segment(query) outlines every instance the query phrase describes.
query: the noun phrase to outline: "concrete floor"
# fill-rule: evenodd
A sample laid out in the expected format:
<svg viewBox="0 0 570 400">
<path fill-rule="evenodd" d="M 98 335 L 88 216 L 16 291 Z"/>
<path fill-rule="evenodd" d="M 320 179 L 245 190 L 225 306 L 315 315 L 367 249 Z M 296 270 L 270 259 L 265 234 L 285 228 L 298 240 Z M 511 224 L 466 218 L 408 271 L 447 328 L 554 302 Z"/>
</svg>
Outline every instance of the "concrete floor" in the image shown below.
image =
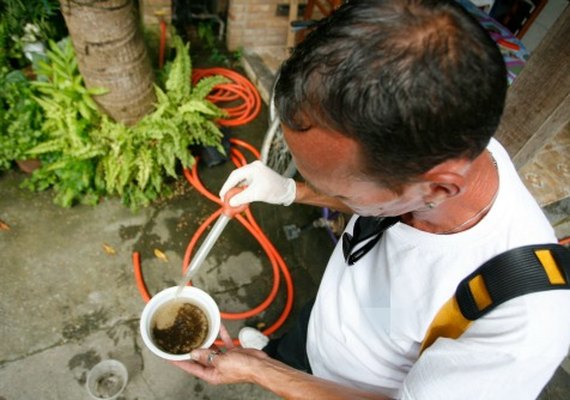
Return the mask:
<svg viewBox="0 0 570 400">
<path fill-rule="evenodd" d="M 105 200 L 96 207 L 80 206 L 65 210 L 53 204 L 51 192 L 35 194 L 17 187 L 26 176 L 17 170 L 0 175 L 0 217 L 11 229 L 0 232 L 0 318 L 2 322 L 0 348 L 0 400 L 89 399 L 85 389 L 86 373 L 101 360 L 113 358 L 126 364 L 130 375 L 129 382 L 121 399 L 274 399 L 274 395 L 253 385 L 210 386 L 192 377 L 150 353 L 143 344 L 138 329 L 139 317 L 145 303 L 136 289 L 131 258 L 133 250 L 141 253 L 144 274 L 151 293 L 176 285 L 181 273 L 182 260 L 188 242 L 200 223 L 218 208 L 182 181 L 177 196 L 134 214 L 115 200 Z M 269 261 L 255 240 L 237 222 L 231 221 L 193 283 L 212 294 L 223 311 L 243 311 L 261 303 L 270 291 L 273 278 Z M 319 210 L 295 205 L 288 208 L 256 205 L 251 208 L 259 223 L 283 255 L 291 271 L 295 285 L 295 301 L 293 311 L 283 329 L 289 324 L 305 301 L 314 295 L 333 244 L 324 230 L 309 230 L 294 241 L 286 241 L 282 226 L 288 224 L 303 226 L 319 217 Z M 284 305 L 285 289 L 280 289 L 277 301 L 256 318 L 226 323 L 235 336 L 241 326 L 271 325 L 280 315 Z M 216 193 L 232 168 L 229 164 L 201 170 L 203 182 Z M 235 135 L 259 147 L 267 116 L 261 115 L 256 122 Z M 168 256 L 166 262 L 153 255 L 156 248 Z"/>
<path fill-rule="evenodd" d="M 177 283 L 186 246 L 200 222 L 217 208 L 182 181 L 175 196 L 134 214 L 114 200 L 105 200 L 96 207 L 78 206 L 66 210 L 53 205 L 51 192 L 36 194 L 17 188 L 26 175 L 16 170 L 0 175 L 0 219 L 9 225 L 10 230 L 0 231 L 0 318 L 2 322 L 0 348 L 0 400 L 77 400 L 89 398 L 85 388 L 86 373 L 99 361 L 111 358 L 124 362 L 131 377 L 120 400 L 185 399 L 275 399 L 274 395 L 250 384 L 211 386 L 197 380 L 151 354 L 143 344 L 138 331 L 139 317 L 144 305 L 135 285 L 131 257 L 134 250 L 141 253 L 143 269 L 149 290 L 153 293 Z M 240 311 L 258 305 L 269 292 L 272 282 L 270 265 L 258 244 L 236 223 L 231 223 L 223 234 L 194 283 L 211 293 L 224 311 Z M 293 241 L 286 240 L 282 227 L 288 224 L 304 226 L 319 217 L 319 210 L 296 205 L 286 208 L 256 204 L 252 208 L 259 223 L 283 255 L 291 271 L 295 285 L 295 300 L 292 314 L 281 331 L 286 330 L 305 301 L 314 295 L 333 245 L 324 230 L 310 229 Z M 541 399 L 570 399 L 570 364 L 567 359 L 565 368 L 560 368 Z M 253 319 L 226 323 L 234 336 L 242 325 L 269 324 L 276 320 L 284 305 L 285 293 L 281 288 L 277 300 L 267 311 Z M 267 118 L 264 112 L 255 122 L 233 133 L 259 147 Z M 232 167 L 228 165 L 201 169 L 203 182 L 216 193 Z M 154 253 L 155 248 L 167 255 L 167 261 L 157 258 Z"/>
</svg>

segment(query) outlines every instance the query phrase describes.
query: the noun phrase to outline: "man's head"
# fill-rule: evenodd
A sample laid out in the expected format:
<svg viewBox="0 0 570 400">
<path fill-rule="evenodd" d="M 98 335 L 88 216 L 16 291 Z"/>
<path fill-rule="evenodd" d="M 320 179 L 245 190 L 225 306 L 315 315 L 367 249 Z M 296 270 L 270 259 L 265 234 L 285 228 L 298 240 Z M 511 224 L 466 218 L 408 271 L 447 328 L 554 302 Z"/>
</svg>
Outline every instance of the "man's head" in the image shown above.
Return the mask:
<svg viewBox="0 0 570 400">
<path fill-rule="evenodd" d="M 506 73 L 502 56 L 494 43 L 477 22 L 452 0 L 359 0 L 348 2 L 322 23 L 297 47 L 289 60 L 283 65 L 275 92 L 275 99 L 279 116 L 285 125 L 295 131 L 302 131 L 317 127 L 336 132 L 353 139 L 360 145 L 362 173 L 374 176 L 384 185 L 396 189 L 446 160 L 461 157 L 473 159 L 483 151 L 496 129 L 502 113 L 506 91 Z"/>
</svg>

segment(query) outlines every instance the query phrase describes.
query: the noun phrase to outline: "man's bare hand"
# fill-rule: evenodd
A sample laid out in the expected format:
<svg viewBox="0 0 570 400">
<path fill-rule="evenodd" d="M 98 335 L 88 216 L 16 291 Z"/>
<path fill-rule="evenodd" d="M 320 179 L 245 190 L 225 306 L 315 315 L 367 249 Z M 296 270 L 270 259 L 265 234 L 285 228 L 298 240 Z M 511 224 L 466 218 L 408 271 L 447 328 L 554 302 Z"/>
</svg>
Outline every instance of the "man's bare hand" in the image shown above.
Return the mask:
<svg viewBox="0 0 570 400">
<path fill-rule="evenodd" d="M 172 361 L 171 363 L 182 369 L 190 374 L 199 378 L 210 384 L 221 384 L 245 382 L 251 382 L 252 373 L 260 366 L 261 361 L 268 359 L 268 357 L 263 351 L 252 349 L 246 349 L 234 345 L 230 336 L 223 324 L 220 329 L 220 336 L 226 349 L 226 352 L 221 352 L 216 348 L 192 350 L 192 361 Z"/>
</svg>

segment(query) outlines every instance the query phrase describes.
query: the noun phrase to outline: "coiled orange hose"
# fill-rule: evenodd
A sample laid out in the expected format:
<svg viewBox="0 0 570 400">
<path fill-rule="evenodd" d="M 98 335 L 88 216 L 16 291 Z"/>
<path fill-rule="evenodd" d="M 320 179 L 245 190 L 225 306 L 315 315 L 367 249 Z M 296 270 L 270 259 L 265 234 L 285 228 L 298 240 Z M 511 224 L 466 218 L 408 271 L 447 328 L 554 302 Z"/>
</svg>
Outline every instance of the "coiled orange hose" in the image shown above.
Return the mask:
<svg viewBox="0 0 570 400">
<path fill-rule="evenodd" d="M 280 270 L 284 277 L 287 291 L 287 299 L 285 307 L 279 319 L 272 325 L 262 332 L 267 335 L 273 333 L 283 324 L 291 310 L 293 301 L 293 285 L 290 273 L 283 259 L 256 222 L 249 208 L 247 208 L 243 215 L 236 215 L 236 219 L 251 233 L 261 246 L 269 258 L 273 271 L 274 280 L 272 288 L 269 295 L 263 302 L 253 309 L 244 312 L 234 313 L 221 312 L 222 318 L 230 320 L 236 320 L 248 318 L 258 314 L 265 310 L 274 300 L 277 295 L 280 283 Z M 222 207 L 206 219 L 198 229 L 192 238 L 188 246 L 184 257 L 183 266 L 183 275 L 189 264 L 192 252 L 201 236 L 209 225 L 213 223 L 217 217 L 222 213 Z M 187 168 L 184 173 L 188 181 L 203 195 L 221 206 L 222 204 L 221 200 L 206 189 L 198 177 L 197 162 L 190 172 Z M 237 167 L 244 166 L 247 162 L 244 156 L 239 150 L 232 148 L 231 150 L 232 160 Z M 232 144 L 247 148 L 259 159 L 259 154 L 255 149 L 245 142 L 235 139 L 231 139 Z"/>
<path fill-rule="evenodd" d="M 286 301 L 284 309 L 276 321 L 262 332 L 266 335 L 270 335 L 282 326 L 292 310 L 294 289 L 290 272 L 282 257 L 258 225 L 248 206 L 242 215 L 236 214 L 235 218 L 256 239 L 269 258 L 273 274 L 273 284 L 269 294 L 265 300 L 257 306 L 247 311 L 231 313 L 227 312 L 221 312 L 222 319 L 235 320 L 248 318 L 258 314 L 267 309 L 275 299 L 278 293 L 280 284 L 280 272 L 283 276 L 286 287 Z M 221 125 L 223 120 L 230 123 L 225 126 L 241 125 L 250 121 L 258 115 L 261 107 L 259 96 L 255 88 L 246 78 L 232 71 L 221 68 L 205 70 L 194 70 L 193 80 L 198 80 L 206 76 L 223 74 L 239 84 L 226 84 L 217 86 L 210 97 L 212 101 L 231 101 L 241 98 L 245 102 L 240 106 L 227 109 L 231 119 L 219 120 Z M 215 221 L 222 212 L 224 203 L 204 186 L 198 176 L 198 161 L 191 170 L 184 168 L 184 174 L 189 183 L 201 194 L 212 201 L 220 205 L 219 209 L 209 216 L 198 228 L 188 244 L 183 261 L 183 275 L 190 262 L 191 256 L 199 239 L 209 226 Z M 246 142 L 236 139 L 231 139 L 230 157 L 236 168 L 247 164 L 247 158 L 237 147 L 248 150 L 255 158 L 260 159 L 260 153 L 252 146 Z M 148 302 L 151 297 L 143 277 L 139 252 L 133 252 L 132 259 L 137 287 L 144 301 Z M 216 341 L 218 347 L 224 344 L 220 341 Z M 238 339 L 233 339 L 234 343 L 238 344 Z"/>
<path fill-rule="evenodd" d="M 231 82 L 223 84 L 217 85 L 207 98 L 228 113 L 228 118 L 221 119 L 217 121 L 221 126 L 231 127 L 240 126 L 252 121 L 259 113 L 261 109 L 261 101 L 259 93 L 253 84 L 246 78 L 237 72 L 224 68 L 211 68 L 207 69 L 193 69 L 192 82 L 195 83 L 204 77 L 211 76 L 220 75 L 228 78 Z M 234 103 L 240 99 L 240 104 L 236 106 L 226 103 Z"/>
</svg>

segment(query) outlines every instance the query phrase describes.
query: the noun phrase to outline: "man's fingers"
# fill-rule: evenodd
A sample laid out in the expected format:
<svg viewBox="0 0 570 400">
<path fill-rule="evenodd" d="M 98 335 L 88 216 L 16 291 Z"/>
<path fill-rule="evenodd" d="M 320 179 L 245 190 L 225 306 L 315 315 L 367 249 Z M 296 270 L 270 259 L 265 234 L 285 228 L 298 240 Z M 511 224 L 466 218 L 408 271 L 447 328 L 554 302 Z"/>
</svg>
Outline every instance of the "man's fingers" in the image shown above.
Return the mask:
<svg viewBox="0 0 570 400">
<path fill-rule="evenodd" d="M 189 361 L 170 361 L 170 363 L 180 368 L 190 374 L 207 382 L 211 384 L 218 384 L 214 375 L 214 369 L 205 367 L 197 362 Z"/>
<path fill-rule="evenodd" d="M 250 192 L 254 189 L 250 186 L 248 189 L 241 192 L 235 195 L 229 199 L 229 205 L 232 207 L 238 207 L 242 205 L 248 204 L 252 202 L 251 194 Z"/>
<path fill-rule="evenodd" d="M 196 349 L 191 352 L 191 360 L 203 365 L 208 365 L 208 355 L 215 350 L 209 349 Z"/>
<path fill-rule="evenodd" d="M 231 337 L 225 326 L 223 324 L 220 326 L 220 330 L 219 335 L 223 342 L 227 350 L 229 350 L 235 347 L 234 345 Z"/>
<path fill-rule="evenodd" d="M 223 199 L 228 191 L 232 188 L 245 181 L 246 184 L 249 183 L 249 165 L 233 171 L 228 177 L 226 181 L 223 185 L 219 193 L 220 198 Z"/>
<path fill-rule="evenodd" d="M 193 375 L 197 375 L 203 371 L 205 367 L 199 364 L 194 362 L 182 361 L 170 361 L 171 364 Z"/>
<path fill-rule="evenodd" d="M 219 196 L 222 201 L 225 197 L 225 196 L 230 189 L 234 187 L 238 184 L 240 180 L 238 179 L 234 179 L 234 178 L 233 174 L 238 171 L 234 171 L 234 173 L 230 174 L 230 175 L 224 183 L 221 189 L 220 188 Z"/>
</svg>

